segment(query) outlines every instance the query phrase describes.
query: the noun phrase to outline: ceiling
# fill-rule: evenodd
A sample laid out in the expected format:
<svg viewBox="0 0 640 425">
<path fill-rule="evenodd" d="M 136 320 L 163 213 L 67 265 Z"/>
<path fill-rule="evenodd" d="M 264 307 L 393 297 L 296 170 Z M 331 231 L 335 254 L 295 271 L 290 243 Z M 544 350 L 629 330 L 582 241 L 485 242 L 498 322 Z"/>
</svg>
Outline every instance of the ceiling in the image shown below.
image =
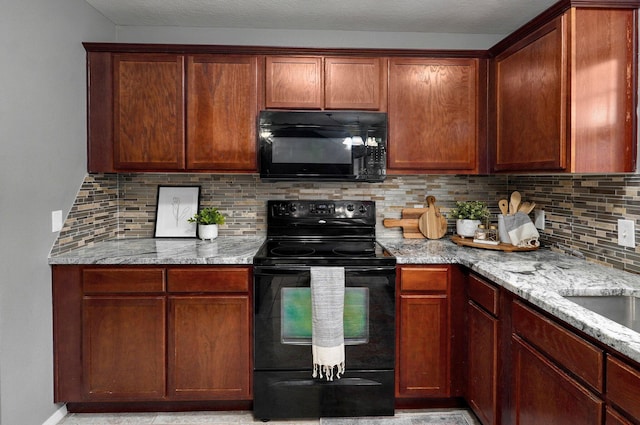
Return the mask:
<svg viewBox="0 0 640 425">
<path fill-rule="evenodd" d="M 225 28 L 335 30 L 432 33 L 490 34 L 509 34 L 558 0 L 319 0 L 85 0 L 115 24 L 121 26 L 164 26 Z"/>
</svg>

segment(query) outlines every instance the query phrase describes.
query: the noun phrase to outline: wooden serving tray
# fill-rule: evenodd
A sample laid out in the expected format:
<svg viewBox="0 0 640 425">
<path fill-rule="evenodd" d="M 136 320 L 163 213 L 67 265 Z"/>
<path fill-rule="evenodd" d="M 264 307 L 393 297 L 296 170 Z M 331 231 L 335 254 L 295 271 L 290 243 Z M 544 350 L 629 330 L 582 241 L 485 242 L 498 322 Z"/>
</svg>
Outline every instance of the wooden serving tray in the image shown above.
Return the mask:
<svg viewBox="0 0 640 425">
<path fill-rule="evenodd" d="M 465 238 L 455 235 L 450 238 L 453 242 L 460 246 L 467 246 L 477 248 L 493 250 L 497 250 L 507 252 L 531 251 L 536 250 L 540 247 L 521 247 L 515 246 L 511 244 L 505 243 L 501 243 L 497 245 L 486 244 L 473 242 L 473 238 Z"/>
</svg>

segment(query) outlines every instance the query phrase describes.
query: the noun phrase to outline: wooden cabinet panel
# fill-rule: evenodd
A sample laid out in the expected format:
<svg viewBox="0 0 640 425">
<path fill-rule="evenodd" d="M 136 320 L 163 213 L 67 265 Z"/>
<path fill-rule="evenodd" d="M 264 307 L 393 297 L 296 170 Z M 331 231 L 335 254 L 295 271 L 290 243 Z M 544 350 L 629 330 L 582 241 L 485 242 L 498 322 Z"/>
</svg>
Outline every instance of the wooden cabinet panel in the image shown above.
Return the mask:
<svg viewBox="0 0 640 425">
<path fill-rule="evenodd" d="M 607 394 L 608 400 L 632 416 L 640 422 L 640 370 L 636 369 L 625 363 L 611 356 L 608 356 L 606 365 L 607 369 Z"/>
<path fill-rule="evenodd" d="M 485 309 L 485 310 L 496 317 L 499 313 L 499 289 L 493 285 L 488 283 L 474 275 L 469 276 L 467 292 L 470 300 L 474 301 L 478 305 Z"/>
<path fill-rule="evenodd" d="M 513 304 L 513 331 L 548 355 L 559 364 L 564 367 L 598 392 L 603 392 L 604 355 L 603 351 L 581 338 L 518 302 Z"/>
<path fill-rule="evenodd" d="M 448 331 L 447 296 L 443 295 L 400 295 L 400 307 L 399 316 L 400 320 L 397 376 L 396 385 L 396 397 L 446 397 L 450 396 L 449 352 Z"/>
<path fill-rule="evenodd" d="M 172 268 L 168 270 L 168 291 L 173 293 L 180 292 L 195 292 L 214 293 L 237 292 L 248 292 L 251 284 L 251 272 L 249 268 L 218 267 L 208 268 Z"/>
<path fill-rule="evenodd" d="M 314 56 L 305 57 L 285 56 L 266 56 L 266 108 L 275 108 L 316 109 L 321 109 L 324 103 L 323 94 L 323 76 L 322 57 Z"/>
<path fill-rule="evenodd" d="M 572 62 L 573 66 L 571 96 L 573 112 L 571 124 L 571 142 L 573 146 L 572 168 L 573 172 L 631 172 L 635 170 L 636 148 L 636 113 L 635 100 L 637 89 L 636 77 L 637 73 L 636 24 L 636 11 L 632 9 L 571 9 L 571 37 L 573 52 Z"/>
<path fill-rule="evenodd" d="M 165 396 L 166 378 L 165 370 L 166 360 L 165 318 L 166 314 L 164 297 L 145 297 L 141 296 L 115 297 L 100 297 L 84 297 L 82 309 L 82 330 L 84 385 L 85 396 L 92 401 L 158 400 Z"/>
<path fill-rule="evenodd" d="M 455 170 L 469 173 L 478 170 L 478 59 L 439 59 L 391 58 L 389 62 L 388 112 L 389 116 L 389 170 Z"/>
<path fill-rule="evenodd" d="M 168 54 L 117 54 L 113 56 L 114 150 L 114 166 L 116 170 L 184 170 L 184 119 L 183 56 Z"/>
<path fill-rule="evenodd" d="M 382 64 L 383 59 L 377 58 L 326 57 L 325 62 L 325 109 L 334 109 L 377 110 L 382 109 L 382 100 L 386 98 L 386 88 Z"/>
<path fill-rule="evenodd" d="M 88 266 L 57 266 L 53 268 L 55 391 L 56 402 L 71 402 L 77 404 L 101 402 L 201 401 L 228 400 L 232 403 L 251 400 L 251 268 L 227 266 L 128 267 Z M 181 294 L 171 295 L 165 291 L 165 275 L 168 289 Z"/>
<path fill-rule="evenodd" d="M 577 8 L 571 9 L 513 44 L 496 56 L 495 63 L 496 127 L 493 170 L 498 171 L 564 171 L 578 173 L 634 172 L 635 168 L 637 137 L 635 130 L 637 123 L 635 108 L 637 86 L 635 82 L 637 71 L 636 10 L 629 8 Z"/>
<path fill-rule="evenodd" d="M 605 425 L 633 425 L 633 423 L 625 418 L 617 412 L 611 408 L 607 407 L 605 413 Z"/>
<path fill-rule="evenodd" d="M 87 268 L 82 271 L 83 287 L 83 293 L 145 293 L 164 292 L 165 288 L 165 268 Z"/>
<path fill-rule="evenodd" d="M 496 103 L 497 139 L 494 170 L 564 170 L 567 166 L 566 156 L 567 150 L 567 75 L 566 70 L 567 54 L 565 38 L 565 17 L 559 17 L 528 37 L 510 50 L 496 58 Z"/>
<path fill-rule="evenodd" d="M 565 425 L 569 424 L 598 425 L 602 424 L 604 403 L 563 372 L 520 338 L 514 336 L 513 363 L 514 385 L 514 419 L 511 423 L 522 425 Z"/>
<path fill-rule="evenodd" d="M 257 171 L 256 139 L 256 119 L 258 111 L 258 58 L 253 56 L 200 55 L 187 57 L 187 168 L 195 170 Z"/>
<path fill-rule="evenodd" d="M 449 267 L 444 267 L 431 266 L 427 267 L 402 267 L 400 270 L 400 283 L 402 291 L 437 291 L 446 293 L 449 282 Z"/>
<path fill-rule="evenodd" d="M 248 333 L 250 318 L 249 298 L 245 296 L 209 296 L 179 297 L 170 297 L 169 328 L 169 364 L 168 362 L 170 396 L 187 399 L 249 399 L 251 395 L 250 331 Z"/>
<path fill-rule="evenodd" d="M 498 423 L 498 409 L 497 405 L 498 397 L 498 347 L 499 321 L 477 306 L 474 302 L 470 301 L 467 309 L 468 337 L 468 362 L 467 401 L 484 425 L 493 425 Z"/>
</svg>

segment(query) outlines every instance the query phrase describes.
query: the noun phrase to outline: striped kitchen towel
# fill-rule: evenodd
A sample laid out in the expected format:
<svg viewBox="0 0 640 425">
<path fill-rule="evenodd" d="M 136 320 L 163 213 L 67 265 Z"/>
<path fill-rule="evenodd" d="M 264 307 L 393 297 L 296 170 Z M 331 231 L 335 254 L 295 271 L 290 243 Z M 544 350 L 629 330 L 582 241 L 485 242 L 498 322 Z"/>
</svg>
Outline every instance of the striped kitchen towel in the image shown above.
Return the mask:
<svg viewBox="0 0 640 425">
<path fill-rule="evenodd" d="M 332 382 L 334 377 L 338 380 L 345 369 L 344 329 L 343 325 L 345 280 L 345 271 L 343 267 L 310 267 L 311 281 L 312 329 L 313 377 L 323 378 Z"/>
</svg>

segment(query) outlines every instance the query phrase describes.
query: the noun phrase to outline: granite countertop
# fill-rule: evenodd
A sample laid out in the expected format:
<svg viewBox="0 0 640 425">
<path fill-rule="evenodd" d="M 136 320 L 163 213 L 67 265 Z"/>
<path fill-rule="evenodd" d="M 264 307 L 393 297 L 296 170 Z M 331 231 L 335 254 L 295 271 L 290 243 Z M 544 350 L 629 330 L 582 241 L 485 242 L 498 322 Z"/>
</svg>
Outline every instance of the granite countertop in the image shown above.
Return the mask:
<svg viewBox="0 0 640 425">
<path fill-rule="evenodd" d="M 467 267 L 625 355 L 640 362 L 640 334 L 575 304 L 562 296 L 570 295 L 640 295 L 640 275 L 634 274 L 592 263 L 583 259 L 554 252 L 548 249 L 509 253 L 458 246 L 446 239 L 435 240 L 382 238 L 378 240 L 386 249 L 396 257 L 398 264 L 459 264 Z M 102 242 L 63 254 L 51 256 L 48 261 L 52 265 L 107 264 L 116 265 L 181 264 L 224 265 L 249 265 L 265 238 L 257 236 L 221 236 L 213 241 L 202 241 L 195 239 L 121 239 Z"/>
<path fill-rule="evenodd" d="M 106 264 L 118 265 L 167 265 L 182 264 L 221 265 L 226 264 L 243 265 L 252 264 L 253 258 L 257 251 L 264 241 L 264 237 L 242 236 L 225 237 L 221 236 L 211 241 L 204 241 L 193 238 L 183 238 L 118 239 L 97 243 L 91 246 L 84 247 L 59 255 L 50 256 L 48 264 L 55 265 Z"/>
<path fill-rule="evenodd" d="M 640 275 L 630 273 L 589 262 L 583 259 L 554 252 L 548 249 L 540 249 L 535 251 L 506 253 L 499 251 L 460 247 L 446 239 L 436 240 L 412 239 L 380 239 L 379 242 L 396 257 L 398 264 L 461 264 L 525 299 L 544 310 L 636 361 L 640 362 L 640 333 L 634 331 L 567 300 L 562 296 L 577 295 L 633 295 L 640 296 Z"/>
</svg>

